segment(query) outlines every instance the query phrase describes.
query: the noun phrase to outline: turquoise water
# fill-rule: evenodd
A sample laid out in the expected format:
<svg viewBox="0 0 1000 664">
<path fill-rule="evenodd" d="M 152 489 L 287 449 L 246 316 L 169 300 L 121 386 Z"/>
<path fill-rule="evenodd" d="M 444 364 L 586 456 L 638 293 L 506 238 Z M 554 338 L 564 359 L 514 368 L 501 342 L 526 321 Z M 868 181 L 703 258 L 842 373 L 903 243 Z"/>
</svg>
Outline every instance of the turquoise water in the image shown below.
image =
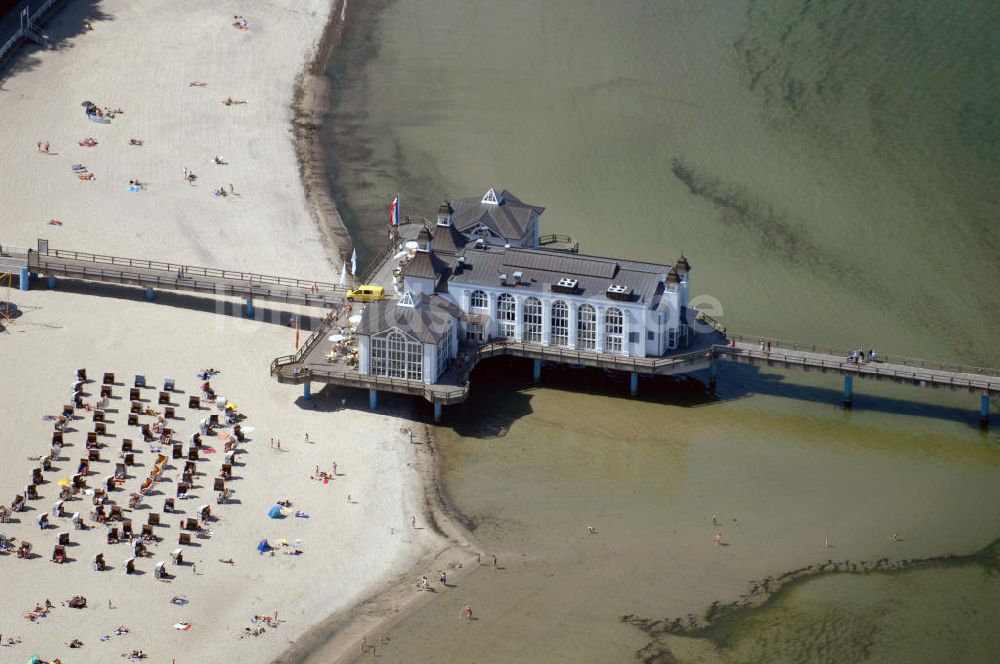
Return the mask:
<svg viewBox="0 0 1000 664">
<path fill-rule="evenodd" d="M 725 324 L 738 332 L 1000 367 L 996 214 L 1000 167 L 998 8 L 992 2 L 655 2 L 399 1 L 348 9 L 349 43 L 331 71 L 338 85 L 329 141 L 335 164 L 331 174 L 351 230 L 364 248 L 382 243 L 388 202 L 399 191 L 403 215 L 430 216 L 443 196 L 470 197 L 498 185 L 545 207 L 543 231 L 574 234 L 586 252 L 672 262 L 682 250 L 692 262 L 694 291 L 720 301 Z M 711 510 L 738 512 L 749 542 L 738 566 L 780 572 L 786 558 L 766 547 L 785 500 L 831 521 L 840 541 L 904 520 L 927 554 L 983 546 L 997 537 L 991 505 L 997 504 L 998 436 L 975 429 L 976 396 L 862 383 L 853 413 L 838 408 L 840 385 L 831 377 L 724 367 L 717 399 L 685 386 L 644 382 L 641 401 L 622 399 L 623 383 L 547 369 L 542 389 L 524 383 L 530 371 L 518 364 L 483 368 L 472 403 L 446 411 L 447 426 L 438 431 L 447 488 L 485 546 L 517 561 L 505 575 L 476 574 L 394 630 L 382 656 L 399 662 L 418 652 L 441 661 L 626 661 L 647 654 L 648 636 L 619 620 L 625 613 L 653 618 L 697 613 L 747 579 L 706 565 L 686 544 Z M 829 577 L 800 587 L 780 602 L 813 606 L 798 617 L 807 645 L 852 612 L 851 625 L 875 625 L 871 661 L 885 661 L 886 647 L 914 658 L 961 641 L 971 644 L 967 662 L 990 650 L 980 622 L 948 611 L 941 632 L 913 627 L 957 602 L 989 616 L 999 613 L 996 576 L 926 570 L 932 603 L 903 577 Z M 670 641 L 665 647 L 684 661 L 860 661 L 857 651 L 787 649 L 787 656 L 762 647 L 783 642 L 761 625 L 781 614 L 762 608 L 727 648 Z M 580 553 L 579 525 L 594 518 L 616 535 Z M 474 633 L 455 623 L 456 601 L 484 608 Z M 833 601 L 830 586 L 852 601 Z"/>
</svg>

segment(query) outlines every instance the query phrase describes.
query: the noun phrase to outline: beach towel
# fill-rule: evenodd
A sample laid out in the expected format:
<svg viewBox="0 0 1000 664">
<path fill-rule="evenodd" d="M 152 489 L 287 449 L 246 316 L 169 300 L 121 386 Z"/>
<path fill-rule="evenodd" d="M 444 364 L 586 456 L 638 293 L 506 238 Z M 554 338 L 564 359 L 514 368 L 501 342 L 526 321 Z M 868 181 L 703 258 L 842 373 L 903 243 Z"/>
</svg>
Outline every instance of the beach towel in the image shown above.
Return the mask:
<svg viewBox="0 0 1000 664">
<path fill-rule="evenodd" d="M 191 624 L 184 622 L 180 622 L 175 624 L 174 623 L 174 628 L 178 630 L 185 631 L 189 631 L 191 628 Z"/>
<path fill-rule="evenodd" d="M 126 190 L 129 192 L 133 193 L 140 192 L 141 188 L 137 186 L 133 185 L 129 185 Z"/>
<path fill-rule="evenodd" d="M 269 511 L 268 516 L 273 519 L 280 519 L 286 517 L 282 510 L 281 506 L 275 504 Z"/>
</svg>

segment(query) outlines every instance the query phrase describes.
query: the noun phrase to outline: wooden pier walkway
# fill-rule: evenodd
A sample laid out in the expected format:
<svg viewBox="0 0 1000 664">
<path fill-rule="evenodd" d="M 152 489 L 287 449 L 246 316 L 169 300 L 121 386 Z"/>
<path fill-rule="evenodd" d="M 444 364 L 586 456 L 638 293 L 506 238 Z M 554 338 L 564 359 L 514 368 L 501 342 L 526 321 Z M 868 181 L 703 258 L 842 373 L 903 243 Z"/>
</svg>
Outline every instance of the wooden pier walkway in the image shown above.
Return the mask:
<svg viewBox="0 0 1000 664">
<path fill-rule="evenodd" d="M 4 247 L 0 255 L 3 270 L 48 276 L 50 288 L 55 288 L 57 277 L 136 286 L 147 289 L 147 297 L 152 299 L 157 289 L 194 292 L 220 296 L 242 297 L 247 300 L 248 313 L 252 314 L 253 299 L 276 301 L 294 304 L 331 308 L 343 303 L 348 289 L 337 284 L 297 278 L 188 265 L 177 263 L 113 256 L 49 248 L 47 242 L 39 241 L 38 250 Z"/>
<path fill-rule="evenodd" d="M 306 398 L 310 397 L 310 383 L 315 382 L 370 390 L 370 407 L 376 408 L 378 391 L 420 396 L 434 404 L 436 420 L 441 418 L 441 406 L 461 403 L 468 398 L 471 372 L 480 361 L 503 355 L 533 360 L 535 381 L 540 382 L 542 361 L 579 366 L 629 372 L 631 395 L 637 395 L 639 375 L 678 375 L 708 369 L 708 389 L 715 390 L 719 363 L 724 361 L 746 363 L 762 366 L 837 374 L 844 376 L 844 405 L 851 408 L 853 401 L 853 382 L 855 378 L 885 381 L 914 386 L 961 390 L 980 395 L 980 422 L 988 423 L 990 394 L 1000 394 L 1000 371 L 902 358 L 892 361 L 851 362 L 844 356 L 810 350 L 774 347 L 761 351 L 758 345 L 729 339 L 719 330 L 697 335 L 692 347 L 663 357 L 637 358 L 601 353 L 589 353 L 537 344 L 496 341 L 478 345 L 463 345 L 460 349 L 461 364 L 447 370 L 436 383 L 430 385 L 417 381 L 359 374 L 356 368 L 330 356 L 325 340 L 343 322 L 334 314 L 327 318 L 295 355 L 280 356 L 271 362 L 270 374 L 281 383 L 304 384 Z"/>
<path fill-rule="evenodd" d="M 537 344 L 494 341 L 480 345 L 463 345 L 460 351 L 461 363 L 449 368 L 436 384 L 360 374 L 356 369 L 330 356 L 325 341 L 335 326 L 347 326 L 342 320 L 347 289 L 337 284 L 310 280 L 49 248 L 46 241 L 38 240 L 38 250 L 8 247 L 0 248 L 0 270 L 19 274 L 24 288 L 30 274 L 46 275 L 52 288 L 58 277 L 145 287 L 151 300 L 156 288 L 246 298 L 248 315 L 253 315 L 253 298 L 334 309 L 295 355 L 280 356 L 270 363 L 270 374 L 281 383 L 303 384 L 307 398 L 313 382 L 368 389 L 374 408 L 378 391 L 417 395 L 435 404 L 435 415 L 440 416 L 440 406 L 465 402 L 469 391 L 469 375 L 480 361 L 503 355 L 533 360 L 535 381 L 540 381 L 542 361 L 627 372 L 631 375 L 630 392 L 636 395 L 639 375 L 678 375 L 708 369 L 708 389 L 715 389 L 719 363 L 725 361 L 836 374 L 844 376 L 844 406 L 852 406 L 854 378 L 886 381 L 914 386 L 963 390 L 980 395 L 980 421 L 988 423 L 990 395 L 1000 394 L 1000 370 L 880 355 L 876 361 L 853 362 L 843 353 L 806 344 L 777 342 L 768 350 L 727 331 L 709 317 L 700 315 L 698 321 L 711 330 L 697 334 L 693 346 L 662 357 L 644 358 L 580 351 Z M 392 258 L 407 234 L 392 233 L 385 249 L 373 262 L 364 278 L 391 287 Z"/>
</svg>

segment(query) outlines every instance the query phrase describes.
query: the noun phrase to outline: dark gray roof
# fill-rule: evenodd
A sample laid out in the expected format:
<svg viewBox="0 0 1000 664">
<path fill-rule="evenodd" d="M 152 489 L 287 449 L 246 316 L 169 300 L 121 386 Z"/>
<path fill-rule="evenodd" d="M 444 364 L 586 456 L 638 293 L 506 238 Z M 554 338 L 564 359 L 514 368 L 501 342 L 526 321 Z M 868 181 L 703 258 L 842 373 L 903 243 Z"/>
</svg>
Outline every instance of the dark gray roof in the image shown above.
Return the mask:
<svg viewBox="0 0 1000 664">
<path fill-rule="evenodd" d="M 356 330 L 359 335 L 369 336 L 384 332 L 394 327 L 424 343 L 436 345 L 442 338 L 450 323 L 462 319 L 463 313 L 457 305 L 437 295 L 424 295 L 419 297 L 413 297 L 416 307 L 400 306 L 396 300 L 385 300 L 373 302 L 367 305 L 362 315 L 362 319 Z"/>
<path fill-rule="evenodd" d="M 483 249 L 467 248 L 464 253 L 465 261 L 462 271 L 450 274 L 449 282 L 477 285 L 501 286 L 500 274 L 507 274 L 511 290 L 543 292 L 551 291 L 551 285 L 564 278 L 575 279 L 577 283 L 575 294 L 588 297 L 604 296 L 612 284 L 624 286 L 632 293 L 631 301 L 642 300 L 650 304 L 663 289 L 663 281 L 670 267 L 657 264 L 575 254 L 560 253 L 544 250 L 487 247 Z M 514 272 L 522 272 L 521 284 L 515 285 Z"/>
<path fill-rule="evenodd" d="M 460 200 L 454 203 L 453 223 L 459 231 L 465 232 L 481 223 L 503 238 L 520 240 L 524 235 L 532 215 L 542 213 L 545 208 L 524 203 L 509 191 L 503 190 L 499 195 L 503 202 L 498 205 L 482 204 L 482 197 L 468 198 Z"/>
<path fill-rule="evenodd" d="M 402 269 L 402 273 L 404 277 L 426 278 L 436 280 L 447 270 L 447 264 L 439 258 L 433 252 L 417 251 L 415 255 Z"/>
<path fill-rule="evenodd" d="M 433 231 L 433 240 L 431 245 L 435 253 L 454 254 L 459 253 L 466 245 L 470 243 L 470 240 L 453 226 L 442 226 L 438 225 Z"/>
</svg>

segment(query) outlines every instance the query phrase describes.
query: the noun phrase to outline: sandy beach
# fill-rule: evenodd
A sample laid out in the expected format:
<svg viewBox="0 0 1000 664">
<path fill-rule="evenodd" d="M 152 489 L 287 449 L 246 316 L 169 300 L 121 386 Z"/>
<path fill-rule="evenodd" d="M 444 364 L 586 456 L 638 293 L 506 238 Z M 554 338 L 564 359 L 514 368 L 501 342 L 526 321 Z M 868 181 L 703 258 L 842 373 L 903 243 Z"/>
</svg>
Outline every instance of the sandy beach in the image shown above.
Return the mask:
<svg viewBox="0 0 1000 664">
<path fill-rule="evenodd" d="M 162 292 L 152 304 L 136 289 L 61 283 L 52 291 L 40 279 L 29 292 L 10 291 L 22 314 L 2 335 L 5 380 L 0 383 L 7 459 L 0 467 L 3 502 L 10 505 L 50 447 L 55 417 L 69 400 L 77 368 L 88 369 L 83 400 L 91 406 L 98 400 L 103 372 L 116 373 L 102 444 L 88 480 L 92 488 L 114 470 L 124 438 L 135 441 L 136 459 L 106 508 L 120 504 L 137 531 L 154 511 L 162 518 L 146 556 L 136 559 L 137 574 L 126 575 L 122 565 L 133 553 L 128 543 L 107 544 L 105 527 L 91 519 L 92 497 L 84 493 L 65 503 L 66 513 L 79 512 L 91 529 L 79 530 L 53 512 L 61 480 L 75 473 L 93 423 L 91 411 L 79 411 L 64 434 L 65 446 L 38 487 L 39 497 L 0 528 L 9 539 L 31 542 L 33 557 L 0 556 L 2 661 L 26 661 L 35 653 L 45 661 L 105 662 L 140 649 L 150 662 L 272 661 L 319 623 L 343 622 L 353 608 L 444 548 L 445 538 L 426 519 L 419 445 L 408 445 L 407 421 L 390 409 L 372 413 L 359 394 L 324 392 L 305 402 L 300 391 L 273 382 L 266 370 L 271 358 L 295 350 L 290 316 L 320 316 L 321 312 L 259 302 L 255 320 L 241 317 L 239 303 Z M 296 157 L 293 101 L 299 76 L 315 55 L 331 12 L 342 9 L 322 1 L 268 3 L 125 2 L 68 3 L 45 28 L 58 47 L 44 51 L 28 46 L 4 69 L 0 104 L 7 120 L 0 147 L 6 177 L 0 179 L 0 242 L 27 247 L 46 237 L 52 247 L 334 281 L 339 258 L 351 249 L 333 245 L 319 226 L 307 200 Z M 248 433 L 229 481 L 233 501 L 217 505 L 213 482 L 222 465 L 223 448 L 201 454 L 189 498 L 165 512 L 165 499 L 175 497 L 184 461 L 169 459 L 154 490 L 131 512 L 127 500 L 154 467 L 157 452 L 127 421 L 133 376 L 143 374 L 154 388 L 143 390 L 144 407 L 162 414 L 156 391 L 166 377 L 176 380 L 174 433 L 185 445 L 209 411 L 188 409 L 188 397 L 200 394 L 198 372 L 209 366 L 222 372 L 210 380 L 218 394 L 236 402 Z M 174 565 L 169 556 L 178 546 L 181 519 L 195 518 L 204 503 L 213 513 L 183 550 L 184 565 Z M 115 111 L 108 125 L 87 120 L 83 101 Z M 69 532 L 66 563 L 49 562 L 60 532 Z M 292 502 L 285 519 L 267 518 L 277 499 Z M 255 616 L 266 616 L 261 636 L 244 636 Z M 32 621 L 24 616 L 48 599 L 54 608 Z M 87 608 L 78 611 L 61 604 L 73 596 L 87 597 Z M 309 480 L 317 468 L 329 474 L 337 463 L 337 475 L 328 482 Z M 109 569 L 96 573 L 90 561 L 101 552 Z M 168 579 L 154 579 L 154 565 L 165 560 Z M 264 538 L 277 545 L 273 555 L 256 550 Z M 36 519 L 47 511 L 51 527 L 41 531 Z M 232 25 L 236 16 L 245 17 L 246 29 Z"/>
</svg>

